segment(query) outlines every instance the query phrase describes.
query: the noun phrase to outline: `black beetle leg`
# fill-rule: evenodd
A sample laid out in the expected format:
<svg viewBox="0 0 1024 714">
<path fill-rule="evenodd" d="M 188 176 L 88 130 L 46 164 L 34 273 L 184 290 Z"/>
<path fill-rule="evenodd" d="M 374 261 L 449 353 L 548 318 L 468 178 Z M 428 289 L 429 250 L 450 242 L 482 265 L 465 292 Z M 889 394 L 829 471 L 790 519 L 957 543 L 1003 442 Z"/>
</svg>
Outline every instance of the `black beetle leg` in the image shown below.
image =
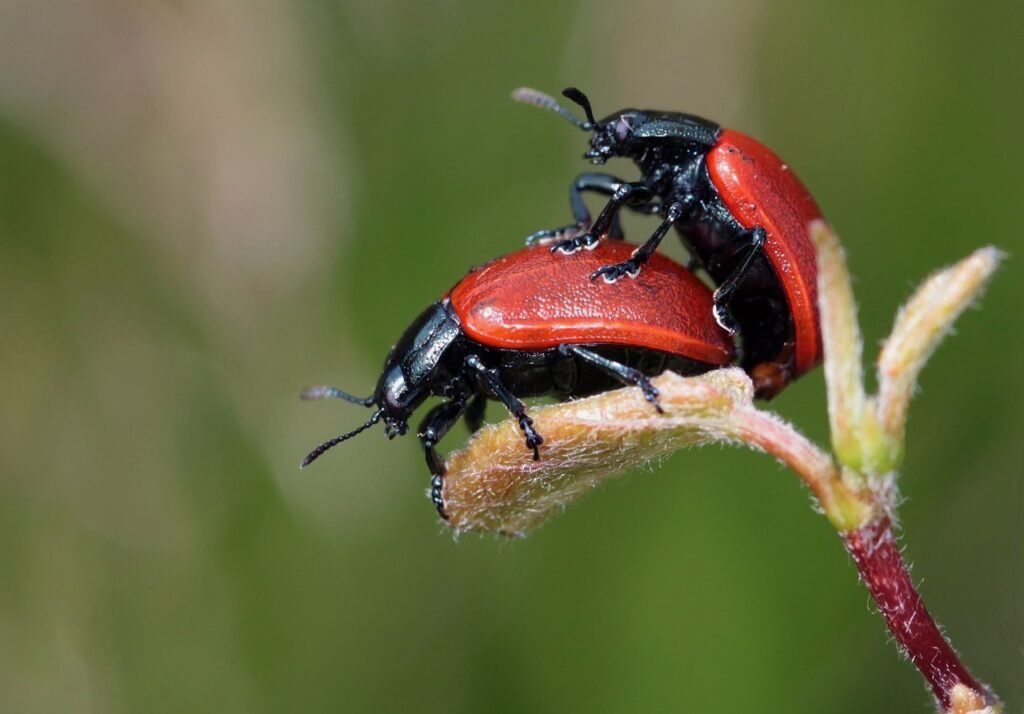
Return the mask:
<svg viewBox="0 0 1024 714">
<path fill-rule="evenodd" d="M 442 496 L 444 475 L 446 470 L 444 460 L 436 450 L 435 446 L 458 420 L 466 409 L 467 396 L 460 396 L 452 400 L 439 404 L 429 411 L 419 428 L 418 435 L 424 450 L 427 464 L 431 474 L 431 499 L 438 513 L 443 519 L 447 520 Z"/>
<path fill-rule="evenodd" d="M 571 210 L 575 220 L 573 224 L 555 229 L 540 230 L 527 237 L 526 244 L 531 245 L 553 239 L 561 239 L 571 232 L 576 235 L 586 232 L 592 224 L 592 217 L 583 199 L 583 192 L 592 192 L 611 196 L 622 181 L 614 176 L 598 173 L 584 173 L 577 176 L 571 185 L 569 193 Z M 616 215 L 612 225 L 610 238 L 623 238 L 621 225 Z"/>
<path fill-rule="evenodd" d="M 568 356 L 573 355 L 603 370 L 627 385 L 640 387 L 646 400 L 650 402 L 659 413 L 665 413 L 658 401 L 658 391 L 647 376 L 638 370 L 602 356 L 588 349 L 575 345 L 564 344 L 559 346 L 559 353 Z"/>
<path fill-rule="evenodd" d="M 736 323 L 729 310 L 728 305 L 735 291 L 751 267 L 755 258 L 762 253 L 766 240 L 766 233 L 763 227 L 759 226 L 752 229 L 745 230 L 735 238 L 741 249 L 746 249 L 747 253 L 739 264 L 719 286 L 714 293 L 714 316 L 720 326 L 731 333 L 736 333 Z"/>
<path fill-rule="evenodd" d="M 609 195 L 610 198 L 587 232 L 559 242 L 552 247 L 552 251 L 559 251 L 567 254 L 575 252 L 581 248 L 592 248 L 605 233 L 615 239 L 621 239 L 623 234 L 618 214 L 620 208 L 624 205 L 635 205 L 642 206 L 642 210 L 651 205 L 653 194 L 646 184 L 640 182 L 628 183 L 607 174 L 581 174 L 574 183 L 571 193 L 571 200 L 574 212 L 586 210 L 582 200 L 581 191 L 589 191 Z"/>
<path fill-rule="evenodd" d="M 486 406 L 487 400 L 485 396 L 481 394 L 476 394 L 468 403 L 464 416 L 465 422 L 470 434 L 474 434 L 482 427 Z"/>
<path fill-rule="evenodd" d="M 472 354 L 466 357 L 465 364 L 474 371 L 487 388 L 498 400 L 502 402 L 513 416 L 518 420 L 520 428 L 524 434 L 527 448 L 532 449 L 534 460 L 539 460 L 539 447 L 544 441 L 541 435 L 534 429 L 532 419 L 527 415 L 525 406 L 507 387 L 501 380 L 497 370 L 487 368 L 477 356 Z"/>
<path fill-rule="evenodd" d="M 660 244 L 667 232 L 683 214 L 684 206 L 682 202 L 674 202 L 668 208 L 664 219 L 649 239 L 635 251 L 630 259 L 621 263 L 601 267 L 590 276 L 593 281 L 602 276 L 606 282 L 612 283 L 624 276 L 635 277 L 639 272 L 643 264 L 647 262 Z"/>
<path fill-rule="evenodd" d="M 611 197 L 594 222 L 591 231 L 598 236 L 605 234 L 609 229 L 612 220 L 616 218 L 619 209 L 624 205 L 631 206 L 641 204 L 645 205 L 650 204 L 654 194 L 644 182 L 623 182 L 615 178 L 613 183 L 609 184 L 608 188 L 612 189 Z"/>
<path fill-rule="evenodd" d="M 591 224 L 591 216 L 583 200 L 583 192 L 597 193 L 611 197 L 624 182 L 620 179 L 608 174 L 588 172 L 578 175 L 570 188 L 570 202 L 573 214 L 577 219 L 577 224 L 583 229 L 589 228 Z M 608 238 L 616 240 L 623 240 L 624 236 L 619 213 L 617 212 L 613 215 L 608 232 Z"/>
<path fill-rule="evenodd" d="M 571 233 L 575 235 L 584 232 L 589 224 L 589 219 L 582 223 L 578 222 L 554 229 L 546 229 L 537 231 L 527 236 L 525 240 L 526 245 L 530 246 L 542 243 L 549 240 L 557 239 L 561 239 L 566 235 Z"/>
</svg>

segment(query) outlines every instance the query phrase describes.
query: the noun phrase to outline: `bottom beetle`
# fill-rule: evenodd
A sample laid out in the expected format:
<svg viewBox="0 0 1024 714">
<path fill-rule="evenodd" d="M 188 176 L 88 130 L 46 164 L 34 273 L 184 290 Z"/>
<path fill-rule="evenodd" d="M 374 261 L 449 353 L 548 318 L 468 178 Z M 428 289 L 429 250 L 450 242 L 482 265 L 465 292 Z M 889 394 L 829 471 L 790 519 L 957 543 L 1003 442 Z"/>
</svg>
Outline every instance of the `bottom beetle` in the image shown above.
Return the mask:
<svg viewBox="0 0 1024 714">
<path fill-rule="evenodd" d="M 711 290 L 680 265 L 660 255 L 654 254 L 638 279 L 600 286 L 585 278 L 601 265 L 626 259 L 636 247 L 619 241 L 605 241 L 574 261 L 553 260 L 545 247 L 529 248 L 498 259 L 471 272 L 417 318 L 391 350 L 374 394 L 362 399 L 332 387 L 311 387 L 302 393 L 304 399 L 337 398 L 376 409 L 367 422 L 356 429 L 322 443 L 305 457 L 301 465 L 308 465 L 330 449 L 383 420 L 388 438 L 407 433 L 409 416 L 431 395 L 445 399 L 427 413 L 418 433 L 432 478 L 431 498 L 441 516 L 445 517 L 442 489 L 445 464 L 434 447 L 463 415 L 471 432 L 480 427 L 487 398 L 502 402 L 517 420 L 535 460 L 539 458 L 542 439 L 520 398 L 547 395 L 565 399 L 601 392 L 619 383 L 639 386 L 647 400 L 660 411 L 656 389 L 647 377 L 667 369 L 690 376 L 731 363 L 734 351 L 728 335 L 713 319 Z"/>
</svg>

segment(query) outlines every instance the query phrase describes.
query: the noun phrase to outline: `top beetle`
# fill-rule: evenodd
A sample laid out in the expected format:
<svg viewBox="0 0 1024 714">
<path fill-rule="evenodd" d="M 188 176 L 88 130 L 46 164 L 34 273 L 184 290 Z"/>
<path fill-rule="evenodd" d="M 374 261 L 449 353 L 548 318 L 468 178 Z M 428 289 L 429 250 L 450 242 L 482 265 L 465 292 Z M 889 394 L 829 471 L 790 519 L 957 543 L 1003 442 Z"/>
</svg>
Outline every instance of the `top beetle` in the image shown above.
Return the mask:
<svg viewBox="0 0 1024 714">
<path fill-rule="evenodd" d="M 514 91 L 513 99 L 557 112 L 578 127 L 594 133 L 584 157 L 599 166 L 615 156 L 632 159 L 642 171 L 642 179 L 631 183 L 605 173 L 581 173 L 569 189 L 575 222 L 563 228 L 537 231 L 527 241 L 556 240 L 552 249 L 566 254 L 594 246 L 600 237 L 623 238 L 617 212 L 624 206 L 641 213 L 662 215 L 663 220 L 651 237 L 624 262 L 599 268 L 591 277 L 613 282 L 624 276 L 635 276 L 657 248 L 670 227 L 675 226 L 693 254 L 694 264 L 703 266 L 717 286 L 713 313 L 723 328 L 742 334 L 742 366 L 752 375 L 758 397 L 769 398 L 821 361 L 815 253 L 807 225 L 822 214 L 804 185 L 771 150 L 750 137 L 690 114 L 652 110 L 624 109 L 597 122 L 587 98 L 579 89 L 567 88 L 562 94 L 583 108 L 587 121 L 580 121 L 554 99 L 536 90 L 524 88 Z M 609 196 L 608 202 L 592 222 L 581 193 L 593 192 Z"/>
</svg>

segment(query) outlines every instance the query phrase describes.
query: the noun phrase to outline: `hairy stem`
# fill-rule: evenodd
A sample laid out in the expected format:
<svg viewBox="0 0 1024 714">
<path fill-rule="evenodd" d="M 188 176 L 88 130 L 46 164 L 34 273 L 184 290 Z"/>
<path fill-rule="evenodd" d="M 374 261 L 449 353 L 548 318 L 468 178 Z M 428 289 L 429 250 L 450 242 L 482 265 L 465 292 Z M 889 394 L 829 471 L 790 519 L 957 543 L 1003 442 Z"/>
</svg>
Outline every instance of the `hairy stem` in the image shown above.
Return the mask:
<svg viewBox="0 0 1024 714">
<path fill-rule="evenodd" d="M 889 629 L 901 648 L 925 678 L 943 711 L 956 711 L 954 704 L 963 711 L 971 711 L 997 702 L 971 674 L 938 628 L 913 584 L 892 532 L 890 519 L 883 519 L 842 534 L 844 544 L 855 562 L 863 582 L 876 602 Z M 972 702 L 964 688 L 977 695 Z M 965 702 L 970 708 L 962 708 Z"/>
</svg>

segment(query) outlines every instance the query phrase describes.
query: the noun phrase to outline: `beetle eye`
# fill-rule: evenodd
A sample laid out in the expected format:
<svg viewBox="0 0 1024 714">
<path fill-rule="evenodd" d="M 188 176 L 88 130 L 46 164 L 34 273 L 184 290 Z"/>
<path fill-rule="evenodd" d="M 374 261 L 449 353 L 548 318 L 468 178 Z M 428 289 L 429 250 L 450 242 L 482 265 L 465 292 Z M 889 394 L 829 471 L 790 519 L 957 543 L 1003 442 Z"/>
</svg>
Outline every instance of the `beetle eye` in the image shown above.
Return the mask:
<svg viewBox="0 0 1024 714">
<path fill-rule="evenodd" d="M 629 135 L 632 129 L 631 125 L 626 117 L 620 117 L 614 127 L 615 136 L 618 141 L 624 141 Z"/>
</svg>

